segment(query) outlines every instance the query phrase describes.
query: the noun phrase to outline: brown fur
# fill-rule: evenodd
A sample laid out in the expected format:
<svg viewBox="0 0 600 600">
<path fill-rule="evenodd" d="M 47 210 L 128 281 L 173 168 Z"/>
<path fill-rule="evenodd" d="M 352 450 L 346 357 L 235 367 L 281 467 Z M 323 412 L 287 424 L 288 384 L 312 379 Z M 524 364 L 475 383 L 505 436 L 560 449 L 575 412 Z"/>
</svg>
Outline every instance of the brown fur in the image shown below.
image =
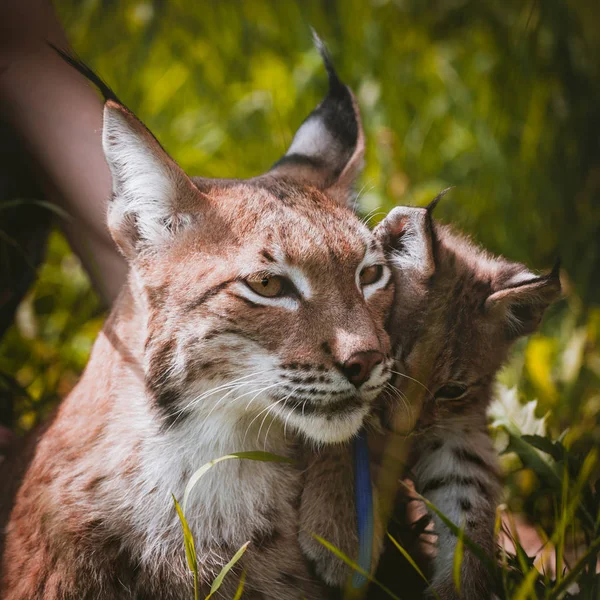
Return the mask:
<svg viewBox="0 0 600 600">
<path fill-rule="evenodd" d="M 390 243 L 392 265 L 396 264 L 396 298 L 391 323 L 392 342 L 397 351 L 395 390 L 384 393 L 382 400 L 390 411 L 384 419 L 391 431 L 386 437 L 372 435 L 374 466 L 381 494 L 396 494 L 396 478 L 402 471 L 401 463 L 408 461 L 409 472 L 415 479 L 416 488 L 459 525 L 464 520 L 465 532 L 493 558 L 495 512 L 501 489 L 494 455 L 486 424 L 486 412 L 496 374 L 515 339 L 536 329 L 546 308 L 561 293 L 557 272 L 540 277 L 528 273 L 524 266 L 491 256 L 448 228 L 432 222 L 425 209 L 397 209 L 378 226 L 378 234 Z M 314 458 L 314 473 L 329 473 L 321 482 L 311 482 L 304 490 L 320 487 L 319 505 L 305 494 L 306 530 L 317 532 L 355 558 L 356 554 L 355 518 L 352 507 L 335 505 L 341 487 L 353 485 L 350 475 L 343 481 L 345 470 L 338 470 L 335 478 L 324 463 L 330 460 L 326 453 Z M 455 539 L 440 522 L 435 522 L 439 541 L 438 558 L 422 565 L 432 577 L 433 589 L 444 600 L 457 598 L 452 575 L 442 557 L 453 553 Z M 462 568 L 462 598 L 477 600 L 490 596 L 490 583 L 481 562 L 467 550 Z M 401 556 L 390 543 L 376 577 L 403 597 L 410 592 L 398 570 Z M 347 567 L 330 555 L 318 570 L 331 583 L 341 584 L 348 575 Z M 410 228 L 422 233 L 419 260 L 412 263 L 402 262 L 404 234 L 416 235 Z M 442 397 L 449 384 L 464 386 L 464 392 L 457 400 Z M 308 556 L 319 556 L 323 551 L 312 542 L 304 542 Z M 404 503 L 400 501 L 394 520 L 404 520 Z M 368 597 L 385 596 L 373 587 Z M 334 515 L 347 515 L 346 527 Z M 389 498 L 383 508 L 384 515 L 390 511 Z M 387 440 L 386 454 L 381 455 L 383 441 Z M 353 498 L 349 493 L 345 500 L 353 507 Z M 349 452 L 345 469 L 351 469 Z M 326 488 L 332 491 L 328 501 Z"/>
</svg>

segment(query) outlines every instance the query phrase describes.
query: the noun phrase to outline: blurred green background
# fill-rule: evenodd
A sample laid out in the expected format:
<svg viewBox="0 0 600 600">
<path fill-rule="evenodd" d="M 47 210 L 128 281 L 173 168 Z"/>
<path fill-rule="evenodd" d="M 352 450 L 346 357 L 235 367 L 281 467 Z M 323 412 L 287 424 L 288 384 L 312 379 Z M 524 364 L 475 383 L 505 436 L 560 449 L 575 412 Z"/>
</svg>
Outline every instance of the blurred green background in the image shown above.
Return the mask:
<svg viewBox="0 0 600 600">
<path fill-rule="evenodd" d="M 160 1 L 57 0 L 55 4 L 75 50 L 112 86 L 123 101 L 141 117 L 180 164 L 191 174 L 224 177 L 249 177 L 268 169 L 286 149 L 296 128 L 325 93 L 326 79 L 320 58 L 312 46 L 309 27 L 313 25 L 330 46 L 338 71 L 359 97 L 367 141 L 367 166 L 359 186 L 362 211 L 373 214 L 372 224 L 395 204 L 424 204 L 445 186 L 457 187 L 439 206 L 437 216 L 465 231 L 490 250 L 538 269 L 549 268 L 559 254 L 563 261 L 566 299 L 550 310 L 541 332 L 520 345 L 502 378 L 508 386 L 518 385 L 520 400 L 538 399 L 537 416 L 549 413 L 547 425 L 554 438 L 568 427 L 566 443 L 588 447 L 600 443 L 600 36 L 600 3 L 588 1 L 390 0 L 286 1 L 282 0 Z M 18 310 L 16 322 L 0 344 L 0 370 L 18 385 L 17 430 L 27 431 L 75 384 L 105 315 L 85 275 L 59 232 L 54 232 L 37 283 Z"/>
</svg>

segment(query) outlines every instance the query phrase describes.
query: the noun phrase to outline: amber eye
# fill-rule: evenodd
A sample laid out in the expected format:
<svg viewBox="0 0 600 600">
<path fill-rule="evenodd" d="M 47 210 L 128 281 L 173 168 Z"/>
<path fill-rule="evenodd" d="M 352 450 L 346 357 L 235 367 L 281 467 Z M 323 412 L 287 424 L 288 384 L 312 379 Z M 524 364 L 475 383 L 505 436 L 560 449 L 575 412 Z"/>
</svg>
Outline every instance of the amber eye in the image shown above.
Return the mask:
<svg viewBox="0 0 600 600">
<path fill-rule="evenodd" d="M 366 267 L 361 270 L 359 278 L 361 286 L 369 285 L 374 283 L 381 279 L 383 272 L 383 265 L 371 265 L 373 266 Z"/>
<path fill-rule="evenodd" d="M 260 295 L 266 297 L 275 297 L 283 295 L 285 291 L 285 278 L 278 276 L 261 276 L 254 278 L 250 278 L 246 280 L 246 284 L 255 292 Z"/>
<path fill-rule="evenodd" d="M 467 386 L 457 383 L 450 383 L 438 389 L 438 390 L 435 394 L 435 399 L 440 399 L 440 398 L 453 400 L 459 398 L 465 394 L 467 390 Z"/>
</svg>

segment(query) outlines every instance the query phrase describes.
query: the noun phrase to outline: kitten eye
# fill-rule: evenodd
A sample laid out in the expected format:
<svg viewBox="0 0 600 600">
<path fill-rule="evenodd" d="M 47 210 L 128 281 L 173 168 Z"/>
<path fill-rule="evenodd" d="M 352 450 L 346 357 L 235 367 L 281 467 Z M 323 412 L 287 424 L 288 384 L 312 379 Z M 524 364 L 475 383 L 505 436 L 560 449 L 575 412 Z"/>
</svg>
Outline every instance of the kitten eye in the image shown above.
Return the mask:
<svg viewBox="0 0 600 600">
<path fill-rule="evenodd" d="M 280 276 L 259 276 L 255 278 L 250 278 L 245 281 L 246 285 L 259 295 L 266 297 L 277 297 L 283 295 L 285 292 L 286 286 L 286 282 L 284 278 Z"/>
<path fill-rule="evenodd" d="M 382 277 L 383 273 L 383 265 L 371 265 L 373 266 L 366 267 L 361 270 L 359 277 L 359 279 L 361 286 L 364 286 L 372 284 L 378 281 Z"/>
<path fill-rule="evenodd" d="M 441 398 L 446 399 L 457 399 L 464 395 L 467 390 L 467 386 L 462 384 L 455 383 L 451 383 L 446 385 L 439 388 L 435 394 L 435 398 L 437 399 Z"/>
</svg>

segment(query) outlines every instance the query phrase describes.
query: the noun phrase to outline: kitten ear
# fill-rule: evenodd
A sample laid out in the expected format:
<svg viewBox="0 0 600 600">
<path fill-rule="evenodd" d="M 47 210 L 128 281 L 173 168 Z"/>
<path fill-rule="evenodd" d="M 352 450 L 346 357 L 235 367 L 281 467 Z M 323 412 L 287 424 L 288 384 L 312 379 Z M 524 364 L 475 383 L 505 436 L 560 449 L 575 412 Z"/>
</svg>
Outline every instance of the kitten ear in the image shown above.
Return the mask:
<svg viewBox="0 0 600 600">
<path fill-rule="evenodd" d="M 109 99 L 105 105 L 102 141 L 105 157 L 111 172 L 113 196 L 108 208 L 108 226 L 116 243 L 127 258 L 133 258 L 140 248 L 168 242 L 178 229 L 191 221 L 191 214 L 185 212 L 184 205 L 191 206 L 193 200 L 197 201 L 201 195 L 181 168 L 174 162 L 147 128 L 124 105 Z"/>
<path fill-rule="evenodd" d="M 542 276 L 537 276 L 524 269 L 502 283 L 501 287 L 490 295 L 485 302 L 485 309 L 491 314 L 500 319 L 508 338 L 512 339 L 532 333 L 537 329 L 548 306 L 561 296 L 560 269 L 558 260 L 551 272 Z"/>
<path fill-rule="evenodd" d="M 317 34 L 313 32 L 314 41 L 322 57 L 328 74 L 329 90 L 325 98 L 305 120 L 297 131 L 287 152 L 269 171 L 270 176 L 287 178 L 316 187 L 343 204 L 350 204 L 353 199 L 352 189 L 355 181 L 362 169 L 364 153 L 364 139 L 360 115 L 356 100 L 350 89 L 341 82 L 334 68 L 326 47 Z"/>
<path fill-rule="evenodd" d="M 409 271 L 425 279 L 431 277 L 435 271 L 434 245 L 435 241 L 430 213 L 428 209 L 417 207 L 401 206 L 393 209 L 374 229 L 374 233 L 381 242 L 392 264 L 400 271 Z"/>
</svg>

